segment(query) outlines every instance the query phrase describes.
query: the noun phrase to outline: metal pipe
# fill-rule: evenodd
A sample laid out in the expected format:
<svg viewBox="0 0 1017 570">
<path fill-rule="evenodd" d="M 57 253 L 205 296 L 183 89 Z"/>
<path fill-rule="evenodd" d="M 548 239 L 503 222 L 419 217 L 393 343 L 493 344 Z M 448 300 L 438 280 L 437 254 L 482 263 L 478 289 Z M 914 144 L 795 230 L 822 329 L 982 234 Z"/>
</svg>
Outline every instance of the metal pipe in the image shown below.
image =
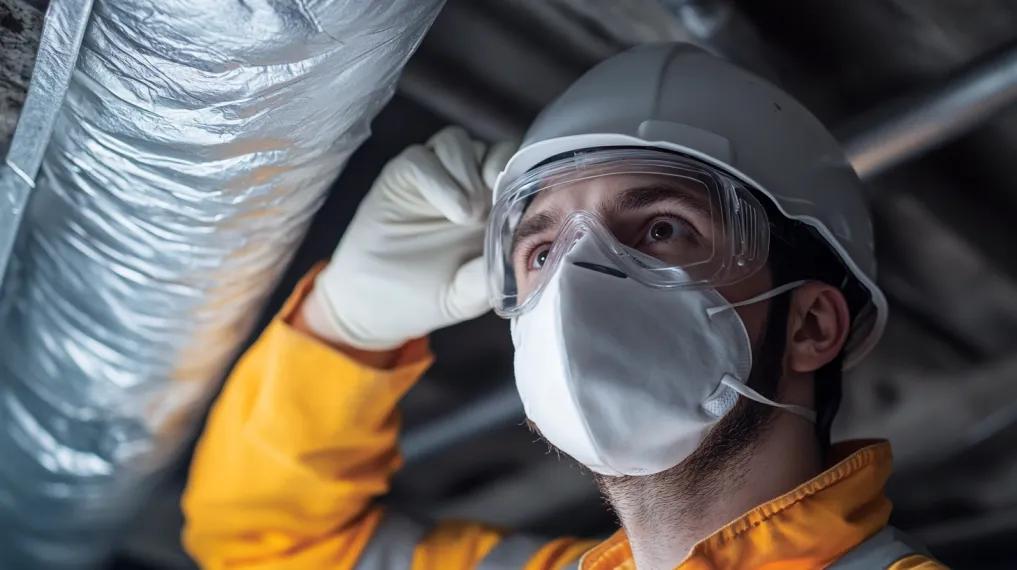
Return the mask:
<svg viewBox="0 0 1017 570">
<path fill-rule="evenodd" d="M 524 133 L 523 122 L 515 119 L 501 108 L 487 100 L 478 90 L 463 86 L 470 83 L 460 76 L 457 80 L 443 74 L 437 68 L 428 68 L 427 63 L 417 60 L 407 67 L 398 85 L 401 93 L 454 124 L 468 125 L 472 133 L 481 139 L 492 141 L 521 139 Z"/>
<path fill-rule="evenodd" d="M 401 440 L 401 451 L 407 463 L 413 463 L 425 460 L 459 444 L 497 428 L 522 423 L 524 418 L 523 407 L 513 383 L 509 382 L 501 386 L 491 393 L 477 399 L 447 415 L 406 433 Z"/>
<path fill-rule="evenodd" d="M 85 568 L 100 564 L 149 487 L 197 427 L 197 419 L 251 327 L 330 186 L 352 152 L 370 135 L 369 123 L 394 92 L 397 76 L 441 7 L 442 0 L 276 2 L 268 0 L 97 0 L 16 241 L 0 301 L 0 563 L 5 568 Z"/>
<path fill-rule="evenodd" d="M 994 56 L 973 65 L 929 91 L 900 99 L 863 115 L 838 132 L 850 161 L 861 178 L 869 179 L 910 159 L 962 135 L 1017 102 L 1017 45 L 1011 45 Z"/>
<path fill-rule="evenodd" d="M 767 79 L 776 80 L 777 74 L 770 61 L 776 56 L 763 40 L 761 34 L 749 20 L 738 8 L 732 0 L 661 0 L 661 4 L 668 10 L 681 25 L 681 29 L 688 35 L 688 41 L 721 56 Z M 683 40 L 676 36 L 675 40 Z"/>
</svg>

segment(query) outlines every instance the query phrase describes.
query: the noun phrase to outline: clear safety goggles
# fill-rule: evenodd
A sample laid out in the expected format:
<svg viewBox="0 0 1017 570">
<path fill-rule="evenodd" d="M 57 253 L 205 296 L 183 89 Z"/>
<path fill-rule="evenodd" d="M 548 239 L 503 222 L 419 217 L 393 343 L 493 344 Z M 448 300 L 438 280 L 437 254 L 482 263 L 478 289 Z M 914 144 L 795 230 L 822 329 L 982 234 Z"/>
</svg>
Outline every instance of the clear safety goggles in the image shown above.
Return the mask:
<svg viewBox="0 0 1017 570">
<path fill-rule="evenodd" d="M 769 227 L 765 210 L 746 186 L 729 175 L 693 159 L 665 151 L 627 148 L 591 150 L 544 163 L 511 182 L 499 195 L 491 212 L 485 246 L 491 304 L 498 315 L 509 318 L 525 312 L 533 305 L 548 280 L 574 244 L 586 234 L 593 238 L 612 267 L 602 269 L 658 288 L 715 288 L 736 283 L 752 275 L 766 264 L 769 242 Z"/>
</svg>

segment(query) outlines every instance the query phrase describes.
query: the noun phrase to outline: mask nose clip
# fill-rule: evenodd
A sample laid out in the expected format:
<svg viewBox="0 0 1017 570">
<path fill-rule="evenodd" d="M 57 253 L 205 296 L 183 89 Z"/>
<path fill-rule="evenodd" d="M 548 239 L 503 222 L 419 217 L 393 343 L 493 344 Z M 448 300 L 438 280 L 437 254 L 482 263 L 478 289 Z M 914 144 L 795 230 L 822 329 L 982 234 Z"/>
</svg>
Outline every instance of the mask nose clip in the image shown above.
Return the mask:
<svg viewBox="0 0 1017 570">
<path fill-rule="evenodd" d="M 573 261 L 572 264 L 577 267 L 597 272 L 614 277 L 624 279 L 628 278 L 627 274 L 617 269 L 600 264 L 583 261 Z"/>
</svg>

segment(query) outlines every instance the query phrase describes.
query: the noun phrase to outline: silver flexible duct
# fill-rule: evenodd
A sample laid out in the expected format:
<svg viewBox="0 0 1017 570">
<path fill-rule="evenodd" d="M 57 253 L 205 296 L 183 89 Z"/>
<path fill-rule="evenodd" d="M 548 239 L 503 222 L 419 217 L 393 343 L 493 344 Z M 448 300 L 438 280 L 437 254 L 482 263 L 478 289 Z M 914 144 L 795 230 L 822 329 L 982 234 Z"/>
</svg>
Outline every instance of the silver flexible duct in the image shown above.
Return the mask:
<svg viewBox="0 0 1017 570">
<path fill-rule="evenodd" d="M 96 564 L 107 554 L 116 532 L 143 496 L 141 492 L 192 432 L 196 415 L 230 362 L 330 185 L 351 153 L 369 135 L 369 122 L 391 96 L 400 70 L 441 7 L 442 0 L 96 0 L 78 60 L 15 245 L 0 300 L 0 568 L 81 568 Z"/>
</svg>

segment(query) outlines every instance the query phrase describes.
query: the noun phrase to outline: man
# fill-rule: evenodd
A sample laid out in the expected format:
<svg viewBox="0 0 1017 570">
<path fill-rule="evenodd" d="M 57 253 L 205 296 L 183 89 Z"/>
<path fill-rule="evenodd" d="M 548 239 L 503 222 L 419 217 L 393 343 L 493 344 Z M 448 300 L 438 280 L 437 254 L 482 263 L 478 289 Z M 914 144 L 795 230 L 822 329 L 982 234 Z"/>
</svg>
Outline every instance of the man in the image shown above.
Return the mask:
<svg viewBox="0 0 1017 570">
<path fill-rule="evenodd" d="M 875 284 L 870 222 L 859 182 L 833 138 L 801 105 L 767 82 L 688 45 L 666 44 L 635 48 L 596 66 L 542 113 L 515 154 L 504 144 L 486 150 L 458 129 L 443 130 L 424 146 L 411 147 L 385 167 L 326 268 L 303 282 L 286 307 L 238 366 L 209 419 L 185 499 L 187 548 L 209 568 L 566 568 L 641 568 L 941 568 L 886 525 L 891 507 L 881 489 L 891 470 L 887 442 L 829 443 L 829 428 L 839 403 L 840 367 L 858 362 L 878 338 L 886 318 L 886 302 Z M 430 331 L 479 315 L 490 307 L 511 320 L 517 385 L 532 427 L 553 445 L 590 469 L 624 527 L 602 544 L 567 538 L 543 542 L 474 524 L 443 523 L 429 528 L 372 505 L 398 467 L 396 403 L 430 363 L 425 337 Z M 480 243 L 486 221 L 487 241 L 483 257 Z"/>
</svg>

